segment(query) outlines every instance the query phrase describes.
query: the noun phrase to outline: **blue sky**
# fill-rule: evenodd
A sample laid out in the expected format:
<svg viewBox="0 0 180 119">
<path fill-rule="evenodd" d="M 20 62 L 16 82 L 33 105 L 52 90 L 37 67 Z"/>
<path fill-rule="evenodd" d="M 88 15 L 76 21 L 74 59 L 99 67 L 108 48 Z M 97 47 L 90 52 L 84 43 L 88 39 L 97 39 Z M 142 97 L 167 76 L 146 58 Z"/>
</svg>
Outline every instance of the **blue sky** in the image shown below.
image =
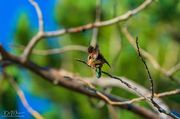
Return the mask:
<svg viewBox="0 0 180 119">
<path fill-rule="evenodd" d="M 9 49 L 11 44 L 13 44 L 13 41 L 14 31 L 18 22 L 19 18 L 21 14 L 26 14 L 28 17 L 31 27 L 34 29 L 38 28 L 37 16 L 34 7 L 27 1 L 29 0 L 2 0 L 0 6 L 0 26 L 1 24 L 0 33 L 0 43 L 7 49 Z M 31 79 L 29 78 L 28 80 L 26 77 L 26 81 L 22 82 L 20 85 L 21 89 L 23 90 L 28 101 L 33 108 L 42 113 L 46 111 L 51 108 L 52 108 L 53 104 L 50 100 L 35 96 L 30 92 L 30 88 L 29 84 L 31 84 Z M 45 26 L 45 30 L 55 30 L 58 28 L 54 20 L 54 10 L 57 0 L 35 0 L 38 2 L 43 13 Z M 19 111 L 24 112 L 24 114 L 23 115 L 27 118 L 25 119 L 30 119 L 31 117 L 22 104 L 18 96 L 17 99 Z M 21 73 L 22 74 L 21 76 L 25 75 L 26 74 L 28 75 L 26 71 Z M 28 86 L 27 84 L 28 82 Z"/>
<path fill-rule="evenodd" d="M 0 31 L 0 43 L 7 48 L 9 47 L 13 40 L 14 30 L 16 27 L 18 20 L 19 16 L 22 14 L 27 14 L 28 18 L 29 18 L 31 27 L 36 28 L 37 28 L 38 24 L 37 20 L 37 16 L 35 10 L 29 2 L 28 0 L 2 0 L 0 6 L 0 22 L 1 26 Z M 57 1 L 58 0 L 35 0 L 38 2 L 43 13 L 45 25 L 45 30 L 53 30 L 57 29 L 57 26 L 54 20 L 54 8 Z"/>
</svg>

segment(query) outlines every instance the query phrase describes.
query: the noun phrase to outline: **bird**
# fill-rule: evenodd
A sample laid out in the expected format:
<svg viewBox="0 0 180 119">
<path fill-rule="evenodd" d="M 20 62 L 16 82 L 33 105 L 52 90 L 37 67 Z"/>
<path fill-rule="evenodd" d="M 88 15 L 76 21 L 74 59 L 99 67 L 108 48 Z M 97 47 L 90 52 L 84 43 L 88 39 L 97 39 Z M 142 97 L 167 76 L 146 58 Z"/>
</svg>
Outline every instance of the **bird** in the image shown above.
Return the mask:
<svg viewBox="0 0 180 119">
<path fill-rule="evenodd" d="M 98 45 L 97 45 L 94 47 L 90 45 L 88 48 L 88 55 L 87 64 L 91 67 L 95 69 L 96 73 L 96 77 L 99 78 L 101 77 L 101 69 L 104 64 L 107 64 L 110 68 L 111 66 L 110 65 L 104 57 L 100 52 Z"/>
</svg>

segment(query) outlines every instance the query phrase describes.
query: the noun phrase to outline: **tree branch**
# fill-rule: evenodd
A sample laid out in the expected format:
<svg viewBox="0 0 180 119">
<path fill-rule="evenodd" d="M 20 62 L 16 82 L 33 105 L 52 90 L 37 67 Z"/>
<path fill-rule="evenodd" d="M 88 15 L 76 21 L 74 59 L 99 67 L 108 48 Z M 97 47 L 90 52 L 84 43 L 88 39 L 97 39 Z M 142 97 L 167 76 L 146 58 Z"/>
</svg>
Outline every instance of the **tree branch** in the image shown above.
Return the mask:
<svg viewBox="0 0 180 119">
<path fill-rule="evenodd" d="M 145 0 L 141 5 L 134 9 L 127 12 L 122 15 L 112 19 L 105 21 L 94 23 L 89 23 L 89 24 L 78 27 L 71 28 L 67 29 L 57 30 L 59 31 L 46 32 L 45 35 L 47 37 L 53 37 L 63 35 L 67 33 L 74 33 L 90 29 L 100 27 L 108 26 L 116 23 L 122 21 L 124 21 L 130 18 L 134 15 L 141 11 L 147 7 L 151 4 L 153 0 Z"/>
<path fill-rule="evenodd" d="M 44 33 L 40 31 L 30 40 L 30 41 L 23 52 L 23 54 L 21 55 L 23 62 L 26 62 L 30 55 L 32 51 L 35 46 L 41 39 L 42 38 L 44 37 Z"/>
<path fill-rule="evenodd" d="M 24 51 L 22 55 L 22 58 L 24 62 L 28 59 L 30 54 L 31 54 L 32 50 L 38 42 L 39 41 L 43 38 L 44 34 L 44 24 L 42 12 L 38 4 L 38 3 L 33 0 L 29 0 L 30 4 L 35 8 L 37 14 L 39 27 L 38 33 L 31 39 Z"/>
<path fill-rule="evenodd" d="M 103 77 L 104 78 L 102 78 L 98 80 L 92 80 L 92 78 L 85 78 L 88 82 L 93 84 L 96 85 L 106 88 L 104 87 L 111 87 L 126 88 L 122 86 L 124 85 L 120 85 L 122 84 L 118 82 L 118 81 Z M 173 95 L 180 94 L 180 89 L 176 89 L 174 90 L 168 91 L 156 94 L 155 92 L 154 96 L 156 98 L 160 98 Z M 134 82 L 130 80 L 126 80 L 128 79 L 124 77 L 119 77 L 124 80 L 130 84 L 135 86 L 136 85 L 136 87 L 138 87 L 138 89 L 143 90 L 142 94 L 146 96 L 144 97 L 150 98 L 151 96 L 147 90 L 144 90 L 140 87 L 137 86 L 138 85 L 134 83 Z M 145 100 L 145 98 L 143 97 L 138 97 L 140 98 L 136 98 L 126 101 L 122 102 L 117 102 L 117 106 L 118 104 L 119 103 L 121 105 L 128 103 L 128 104 L 131 103 L 139 102 L 140 101 Z"/>
<path fill-rule="evenodd" d="M 143 93 L 136 88 L 138 87 L 136 87 L 130 83 L 126 81 L 121 78 L 114 76 L 104 71 L 101 71 L 101 73 L 102 73 L 113 79 L 119 80 L 120 82 L 128 88 L 132 90 L 138 95 L 145 98 L 146 100 L 150 102 L 150 105 L 151 103 L 154 107 L 158 107 L 153 105 L 157 104 L 154 100 L 154 94 L 153 81 L 151 77 L 150 73 L 146 64 L 143 58 L 142 60 L 144 64 L 145 64 L 147 69 L 146 69 L 148 72 L 148 76 L 150 76 L 150 79 L 149 79 L 151 82 L 151 91 L 152 91 L 151 95 L 152 95 L 150 99 L 150 100 L 143 94 L 141 94 Z M 117 105 L 121 104 L 121 102 L 117 102 L 110 99 L 104 95 L 100 93 L 98 93 L 98 95 L 105 99 L 110 105 Z M 91 68 L 86 62 L 82 60 L 76 59 L 78 61 L 86 65 Z M 140 57 L 142 58 L 140 53 L 139 51 L 139 47 L 137 43 L 138 52 Z M 163 105 L 166 109 L 167 110 L 169 111 L 166 106 Z M 164 117 L 166 115 L 160 115 Z M 162 109 L 163 108 L 158 108 L 158 109 Z M 162 101 L 157 101 L 160 102 Z M 159 107 L 159 105 L 157 106 Z"/>
<path fill-rule="evenodd" d="M 19 57 L 12 55 L 6 52 L 0 44 L 0 52 L 2 56 L 4 61 L 8 60 L 9 61 L 12 63 L 17 65 L 17 64 L 31 71 L 41 77 L 52 83 L 66 88 L 73 91 L 78 92 L 87 96 L 93 97 L 98 99 L 103 100 L 106 102 L 108 100 L 106 100 L 99 95 L 99 93 L 104 95 L 110 99 L 110 100 L 118 102 L 121 101 L 125 101 L 122 99 L 118 98 L 115 96 L 101 92 L 98 91 L 92 88 L 82 85 L 82 81 L 81 83 L 77 83 L 79 79 L 74 76 L 73 77 L 73 78 L 65 76 L 60 72 L 57 70 L 50 68 L 41 67 L 34 63 L 29 61 L 25 62 Z M 157 119 L 159 118 L 158 115 L 153 112 L 142 107 L 136 106 L 131 104 L 129 105 L 130 104 L 126 105 L 118 106 L 118 107 L 129 110 L 141 116 L 148 119 Z"/>
<path fill-rule="evenodd" d="M 44 24 L 42 12 L 38 4 L 38 3 L 33 0 L 29 0 L 30 4 L 35 8 L 37 14 L 39 25 L 39 32 L 43 32 L 44 30 Z"/>
<path fill-rule="evenodd" d="M 152 0 L 145 0 L 141 5 L 134 9 L 129 11 L 122 15 L 112 19 L 105 21 L 93 23 L 91 23 L 81 26 L 72 28 L 57 30 L 59 31 L 53 31 L 43 32 L 39 30 L 39 31 L 31 40 L 28 44 L 22 55 L 22 58 L 24 62 L 28 60 L 30 53 L 31 55 L 32 50 L 39 41 L 43 38 L 54 37 L 66 34 L 67 33 L 75 33 L 90 29 L 95 28 L 106 26 L 108 26 L 114 24 L 118 22 L 127 20 L 128 19 L 132 16 L 136 14 L 147 7 L 151 2 L 152 4 Z M 42 22 L 38 22 L 43 24 L 42 16 L 41 11 L 38 5 L 34 0 L 30 0 L 30 2 L 36 9 L 38 15 L 40 15 L 38 20 Z M 38 26 L 41 27 L 41 25 Z M 41 29 L 40 27 L 39 29 Z"/>
</svg>

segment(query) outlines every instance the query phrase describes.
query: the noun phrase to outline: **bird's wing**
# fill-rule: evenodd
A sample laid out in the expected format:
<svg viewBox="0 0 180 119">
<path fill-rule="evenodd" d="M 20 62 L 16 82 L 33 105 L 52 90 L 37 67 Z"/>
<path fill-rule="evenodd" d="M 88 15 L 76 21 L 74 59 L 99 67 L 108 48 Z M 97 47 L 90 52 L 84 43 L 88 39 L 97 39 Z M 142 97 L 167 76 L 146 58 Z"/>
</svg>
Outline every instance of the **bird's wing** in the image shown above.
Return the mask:
<svg viewBox="0 0 180 119">
<path fill-rule="evenodd" d="M 98 55 L 98 59 L 103 61 L 105 63 L 111 68 L 110 64 L 108 62 L 103 56 L 104 55 L 100 54 Z"/>
</svg>

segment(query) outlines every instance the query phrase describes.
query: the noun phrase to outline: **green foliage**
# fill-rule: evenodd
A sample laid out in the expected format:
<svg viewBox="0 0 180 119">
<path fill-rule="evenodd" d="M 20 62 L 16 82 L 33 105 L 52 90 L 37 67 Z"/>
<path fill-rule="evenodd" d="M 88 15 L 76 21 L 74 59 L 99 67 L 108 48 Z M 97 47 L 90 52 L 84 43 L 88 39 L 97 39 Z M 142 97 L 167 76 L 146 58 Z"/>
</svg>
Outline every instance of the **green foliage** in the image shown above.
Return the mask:
<svg viewBox="0 0 180 119">
<path fill-rule="evenodd" d="M 62 26 L 66 27 L 70 27 L 82 25 L 86 23 L 92 22 L 94 16 L 95 10 L 95 0 L 91 0 L 87 1 L 79 0 L 73 1 L 75 0 L 62 0 L 57 4 L 56 9 L 56 18 L 58 23 Z"/>
<path fill-rule="evenodd" d="M 16 94 L 12 87 L 9 83 L 9 82 L 6 81 L 9 79 L 0 79 L 0 82 L 2 86 L 0 89 L 0 108 L 1 112 L 6 111 L 18 110 L 17 109 L 17 101 Z"/>
</svg>

